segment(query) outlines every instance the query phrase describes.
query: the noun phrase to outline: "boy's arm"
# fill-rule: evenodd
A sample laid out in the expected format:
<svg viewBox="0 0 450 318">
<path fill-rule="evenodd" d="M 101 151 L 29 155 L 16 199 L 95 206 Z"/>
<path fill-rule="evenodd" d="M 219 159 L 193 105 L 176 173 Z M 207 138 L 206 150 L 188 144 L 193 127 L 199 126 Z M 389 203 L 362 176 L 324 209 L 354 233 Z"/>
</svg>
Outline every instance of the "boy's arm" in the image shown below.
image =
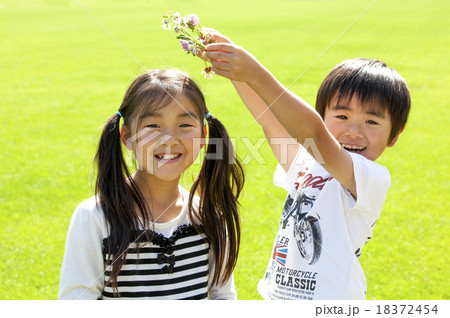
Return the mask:
<svg viewBox="0 0 450 318">
<path fill-rule="evenodd" d="M 298 150 L 298 144 L 296 140 L 290 136 L 286 130 L 272 113 L 266 104 L 257 93 L 244 82 L 231 81 L 241 99 L 249 111 L 255 119 L 261 126 L 272 151 L 280 165 L 281 165 L 286 172 L 293 161 Z M 209 29 L 210 35 L 213 41 L 223 43 L 233 44 L 232 40 L 212 29 Z"/>
<path fill-rule="evenodd" d="M 288 90 L 261 64 L 249 53 L 236 45 L 224 43 L 208 44 L 206 56 L 211 59 L 214 72 L 235 81 L 245 82 L 259 95 L 266 105 L 271 105 L 270 110 L 290 135 L 295 138 L 300 144 L 308 137 L 313 139 L 322 158 L 316 158 L 317 153 L 311 148 L 307 148 L 311 155 L 317 160 L 323 159 L 323 167 L 356 197 L 356 187 L 351 156 L 341 146 L 328 130 L 319 114 L 305 101 Z"/>
<path fill-rule="evenodd" d="M 232 81 L 235 88 L 241 99 L 253 116 L 261 126 L 272 151 L 280 165 L 281 165 L 286 172 L 293 161 L 298 150 L 298 144 L 296 140 L 290 136 L 288 132 L 284 128 L 257 93 L 245 83 L 241 82 Z"/>
</svg>

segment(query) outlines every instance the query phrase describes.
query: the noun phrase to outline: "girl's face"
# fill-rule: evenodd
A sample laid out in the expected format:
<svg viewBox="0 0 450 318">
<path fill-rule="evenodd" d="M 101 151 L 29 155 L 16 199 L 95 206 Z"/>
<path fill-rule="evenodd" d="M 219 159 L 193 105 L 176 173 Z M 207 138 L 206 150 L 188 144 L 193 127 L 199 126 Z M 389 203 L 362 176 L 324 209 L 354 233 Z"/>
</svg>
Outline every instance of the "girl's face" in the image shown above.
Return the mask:
<svg viewBox="0 0 450 318">
<path fill-rule="evenodd" d="M 136 158 L 139 165 L 139 170 L 146 172 L 161 180 L 170 181 L 178 180 L 183 172 L 191 166 L 198 156 L 201 148 L 202 128 L 202 118 L 198 113 L 197 109 L 187 97 L 182 94 L 178 94 L 168 105 L 145 113 L 141 120 L 139 127 L 134 131 L 138 132 L 130 138 Z"/>
</svg>

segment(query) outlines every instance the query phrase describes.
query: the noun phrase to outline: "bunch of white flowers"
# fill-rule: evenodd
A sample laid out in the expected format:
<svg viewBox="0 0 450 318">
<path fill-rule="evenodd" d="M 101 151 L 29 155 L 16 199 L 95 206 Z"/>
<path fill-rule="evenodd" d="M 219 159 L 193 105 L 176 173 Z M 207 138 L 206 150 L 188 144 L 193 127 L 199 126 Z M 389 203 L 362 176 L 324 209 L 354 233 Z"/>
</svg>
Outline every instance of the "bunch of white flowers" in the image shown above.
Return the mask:
<svg viewBox="0 0 450 318">
<path fill-rule="evenodd" d="M 174 32 L 178 34 L 176 38 L 180 40 L 181 48 L 189 54 L 193 54 L 194 57 L 199 55 L 203 56 L 204 50 L 206 45 L 213 42 L 206 29 L 200 27 L 198 15 L 192 14 L 182 17 L 179 12 L 172 13 L 167 11 L 163 16 L 162 23 L 163 30 L 168 30 L 173 29 Z M 202 73 L 205 74 L 205 78 L 210 79 L 214 73 L 211 66 L 207 64 L 204 58 L 205 67 Z"/>
</svg>

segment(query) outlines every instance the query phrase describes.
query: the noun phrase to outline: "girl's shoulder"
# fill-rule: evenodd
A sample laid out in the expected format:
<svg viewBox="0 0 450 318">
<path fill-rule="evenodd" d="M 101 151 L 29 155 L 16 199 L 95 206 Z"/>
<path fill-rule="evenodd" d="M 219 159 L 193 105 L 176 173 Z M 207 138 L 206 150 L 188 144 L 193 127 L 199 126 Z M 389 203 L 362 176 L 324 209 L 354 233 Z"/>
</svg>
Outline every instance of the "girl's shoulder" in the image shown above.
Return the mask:
<svg viewBox="0 0 450 318">
<path fill-rule="evenodd" d="M 77 215 L 97 217 L 103 215 L 101 207 L 98 198 L 98 196 L 93 196 L 81 202 L 77 207 L 75 211 Z"/>
<path fill-rule="evenodd" d="M 97 196 L 93 196 L 88 199 L 83 201 L 78 205 L 73 214 L 71 222 L 73 226 L 76 224 L 82 227 L 90 228 L 94 227 L 98 230 L 106 234 L 106 221 Z"/>
</svg>

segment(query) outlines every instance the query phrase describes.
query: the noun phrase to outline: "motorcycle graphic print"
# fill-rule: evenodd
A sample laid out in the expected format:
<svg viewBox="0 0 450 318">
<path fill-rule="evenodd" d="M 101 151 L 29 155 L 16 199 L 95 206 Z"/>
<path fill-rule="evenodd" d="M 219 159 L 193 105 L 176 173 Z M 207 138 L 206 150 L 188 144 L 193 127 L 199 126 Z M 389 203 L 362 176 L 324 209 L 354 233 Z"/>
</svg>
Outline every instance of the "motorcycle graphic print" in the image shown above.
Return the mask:
<svg viewBox="0 0 450 318">
<path fill-rule="evenodd" d="M 294 222 L 294 228 L 293 233 L 301 256 L 311 265 L 315 263 L 319 260 L 321 254 L 322 236 L 319 220 L 315 217 L 310 215 L 306 216 L 309 213 L 301 211 L 307 207 L 312 207 L 316 198 L 313 196 L 310 197 L 305 194 L 306 190 L 306 187 L 302 187 L 297 192 L 294 198 L 289 195 L 286 201 L 283 211 L 280 226 L 285 229 L 290 218 L 292 218 Z"/>
</svg>

